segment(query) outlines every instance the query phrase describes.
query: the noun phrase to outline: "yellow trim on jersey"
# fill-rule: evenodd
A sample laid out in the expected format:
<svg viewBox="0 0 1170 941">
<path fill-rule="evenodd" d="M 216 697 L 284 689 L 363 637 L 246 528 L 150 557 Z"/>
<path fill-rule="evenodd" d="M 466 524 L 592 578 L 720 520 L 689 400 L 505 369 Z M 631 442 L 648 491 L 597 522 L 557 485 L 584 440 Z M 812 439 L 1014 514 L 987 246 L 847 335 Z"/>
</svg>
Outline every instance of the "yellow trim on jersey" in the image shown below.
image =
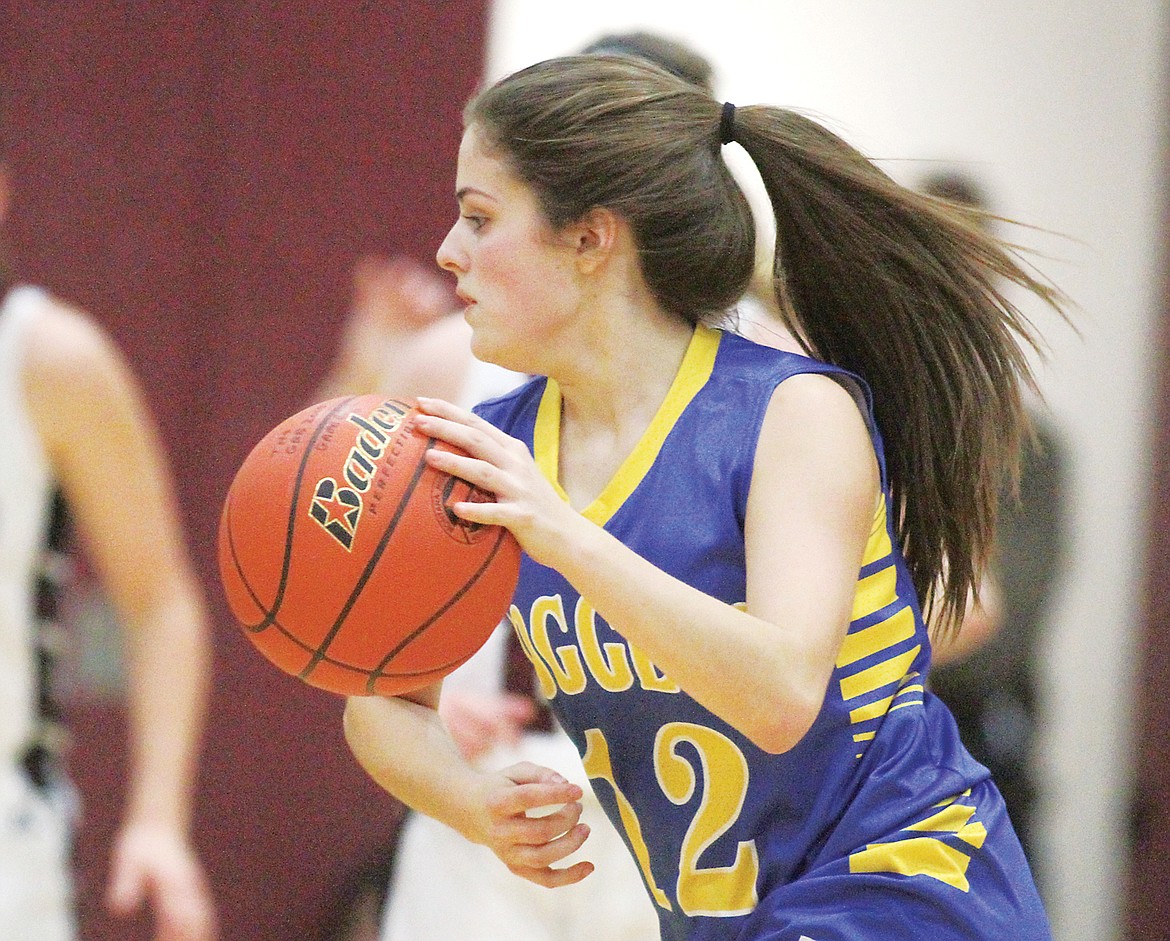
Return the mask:
<svg viewBox="0 0 1170 941">
<path fill-rule="evenodd" d="M 913 610 L 907 605 L 892 616 L 878 623 L 848 635 L 845 639 L 840 650 L 837 661 L 837 667 L 845 667 L 865 658 L 913 637 L 916 625 Z"/>
<path fill-rule="evenodd" d="M 907 672 L 921 649 L 920 644 L 904 651 L 905 643 L 913 641 L 917 630 L 917 621 L 912 607 L 897 595 L 897 567 L 892 557 L 893 547 L 887 528 L 888 509 L 884 495 L 879 498 L 863 558 L 863 568 L 876 569 L 857 581 L 851 618 L 851 629 L 843 641 L 835 664 L 838 669 L 855 671 L 840 678 L 839 684 L 843 700 L 863 700 L 854 705 L 849 714 L 851 724 L 856 725 L 874 720 L 898 709 L 923 705 L 921 684 L 908 685 L 917 674 Z M 862 628 L 857 624 L 886 609 L 895 609 L 880 621 Z M 854 740 L 863 746 L 875 737 L 872 731 L 854 733 Z M 881 696 L 879 692 L 894 682 L 899 682 L 899 689 L 892 695 Z M 884 659 L 858 670 L 856 665 L 884 655 Z M 865 701 L 876 693 L 880 698 Z"/>
<path fill-rule="evenodd" d="M 892 560 L 888 566 L 869 576 L 858 580 L 850 622 L 861 620 L 897 600 L 896 586 L 897 570 Z"/>
<path fill-rule="evenodd" d="M 893 873 L 905 876 L 929 876 L 967 893 L 970 887 L 966 874 L 971 857 L 935 838 L 921 837 L 900 840 L 896 842 L 870 844 L 864 849 L 849 856 L 850 872 L 855 873 Z"/>
<path fill-rule="evenodd" d="M 908 651 L 890 658 L 851 676 L 844 678 L 839 682 L 844 699 L 853 699 L 876 691 L 882 687 L 898 681 L 904 677 L 920 651 L 920 646 L 916 645 Z"/>
<path fill-rule="evenodd" d="M 563 500 L 568 501 L 568 496 L 559 483 L 559 445 L 561 410 L 562 406 L 559 388 L 555 380 L 549 378 L 541 399 L 534 427 L 533 446 L 535 461 L 542 474 L 554 487 Z"/>
<path fill-rule="evenodd" d="M 867 566 L 891 554 L 892 550 L 892 545 L 887 528 L 887 508 L 884 494 L 879 494 L 870 536 L 863 554 L 862 567 Z"/>
<path fill-rule="evenodd" d="M 882 843 L 868 844 L 866 848 L 849 856 L 850 871 L 854 873 L 894 873 L 907 876 L 926 876 L 937 879 L 965 892 L 970 889 L 966 874 L 971 858 L 970 854 L 945 842 L 939 837 L 914 837 L 896 838 Z M 957 803 L 960 798 L 971 796 L 970 788 L 961 794 L 935 805 L 939 810 L 917 823 L 905 827 L 901 832 L 929 832 L 953 835 L 975 851 L 981 849 L 988 836 L 984 823 L 974 819 L 978 811 L 975 806 Z"/>
<path fill-rule="evenodd" d="M 855 725 L 887 714 L 895 697 L 891 695 L 866 704 L 850 711 L 849 715 L 851 724 Z"/>
<path fill-rule="evenodd" d="M 677 374 L 662 404 L 638 443 L 596 499 L 582 511 L 582 515 L 602 527 L 614 515 L 650 470 L 670 432 L 689 403 L 708 380 L 712 373 L 721 338 L 719 331 L 701 325 L 696 328 Z M 538 467 L 566 502 L 569 498 L 559 483 L 559 442 L 562 411 L 561 393 L 555 381 L 549 378 L 540 403 L 534 429 L 534 454 Z"/>
</svg>

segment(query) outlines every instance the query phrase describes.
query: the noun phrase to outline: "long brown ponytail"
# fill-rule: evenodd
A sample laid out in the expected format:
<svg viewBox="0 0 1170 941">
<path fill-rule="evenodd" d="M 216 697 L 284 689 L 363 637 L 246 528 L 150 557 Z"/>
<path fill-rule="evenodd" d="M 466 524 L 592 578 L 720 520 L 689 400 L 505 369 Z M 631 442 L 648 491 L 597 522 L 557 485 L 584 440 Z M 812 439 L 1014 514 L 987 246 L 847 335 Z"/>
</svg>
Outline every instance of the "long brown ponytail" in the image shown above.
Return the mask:
<svg viewBox="0 0 1170 941">
<path fill-rule="evenodd" d="M 850 145 L 817 122 L 790 110 L 756 106 L 736 110 L 735 139 L 755 161 L 771 200 L 777 225 L 774 284 L 782 316 L 814 355 L 860 374 L 873 389 L 877 422 L 884 438 L 898 538 L 924 606 L 940 629 L 956 628 L 993 544 L 998 495 L 1016 471 L 1020 441 L 1029 428 L 1020 386 L 1033 383 L 1026 350 L 1040 348 L 1031 324 L 1005 296 L 1002 285 L 1014 282 L 1059 310 L 1062 299 L 1058 292 L 1032 274 L 1010 249 L 987 232 L 976 211 L 946 204 L 900 186 Z"/>
</svg>

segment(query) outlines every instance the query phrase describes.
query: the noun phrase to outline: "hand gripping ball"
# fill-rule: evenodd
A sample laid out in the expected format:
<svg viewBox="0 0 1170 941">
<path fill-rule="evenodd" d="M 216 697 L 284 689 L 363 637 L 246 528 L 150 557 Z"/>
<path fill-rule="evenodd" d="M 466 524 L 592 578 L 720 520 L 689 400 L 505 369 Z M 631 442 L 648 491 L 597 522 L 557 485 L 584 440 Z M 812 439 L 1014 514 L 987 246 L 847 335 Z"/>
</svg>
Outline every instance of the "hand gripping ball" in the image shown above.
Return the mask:
<svg viewBox="0 0 1170 941">
<path fill-rule="evenodd" d="M 417 402 L 367 395 L 336 398 L 304 409 L 273 428 L 243 461 L 228 490 L 219 525 L 218 558 L 221 578 L 231 610 L 252 643 L 278 668 L 316 687 L 346 695 L 395 695 L 432 683 L 454 670 L 480 648 L 507 612 L 518 577 L 520 548 L 505 528 L 468 523 L 452 514 L 451 503 L 494 498 L 463 480 L 430 468 L 423 459 L 428 447 L 451 448 L 416 431 Z"/>
</svg>

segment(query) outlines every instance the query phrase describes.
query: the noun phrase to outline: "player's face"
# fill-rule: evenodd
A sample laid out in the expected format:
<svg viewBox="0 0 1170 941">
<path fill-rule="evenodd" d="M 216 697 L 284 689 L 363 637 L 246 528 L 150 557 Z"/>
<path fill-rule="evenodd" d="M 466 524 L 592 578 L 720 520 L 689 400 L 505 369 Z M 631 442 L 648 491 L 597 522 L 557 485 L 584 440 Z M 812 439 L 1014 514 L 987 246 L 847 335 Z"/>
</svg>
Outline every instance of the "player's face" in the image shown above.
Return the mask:
<svg viewBox="0 0 1170 941">
<path fill-rule="evenodd" d="M 465 318 L 473 330 L 472 349 L 477 357 L 520 371 L 546 373 L 544 353 L 559 348 L 578 296 L 574 250 L 570 239 L 551 230 L 531 189 L 514 174 L 508 164 L 483 146 L 474 125 L 465 132 L 459 153 L 456 185 L 460 215 L 437 252 L 438 265 L 457 276 L 457 294 L 465 306 Z"/>
</svg>

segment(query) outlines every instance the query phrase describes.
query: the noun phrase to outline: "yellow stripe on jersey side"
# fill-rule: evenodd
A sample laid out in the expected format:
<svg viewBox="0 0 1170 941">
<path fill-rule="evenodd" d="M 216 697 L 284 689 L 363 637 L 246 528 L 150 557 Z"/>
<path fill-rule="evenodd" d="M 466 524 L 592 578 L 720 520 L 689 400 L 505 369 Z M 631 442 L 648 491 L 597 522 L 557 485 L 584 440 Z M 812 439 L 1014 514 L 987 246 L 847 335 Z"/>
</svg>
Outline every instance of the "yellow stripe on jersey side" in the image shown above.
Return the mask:
<svg viewBox="0 0 1170 941">
<path fill-rule="evenodd" d="M 896 587 L 897 570 L 892 561 L 889 565 L 875 573 L 858 580 L 851 617 L 851 621 L 856 621 L 868 616 L 897 600 Z"/>
<path fill-rule="evenodd" d="M 922 685 L 908 685 L 917 674 L 909 672 L 921 649 L 921 644 L 905 648 L 915 638 L 918 624 L 913 608 L 908 602 L 899 598 L 897 590 L 897 568 L 894 561 L 892 542 L 887 530 L 888 510 L 884 496 L 879 499 L 863 558 L 863 569 L 877 570 L 857 579 L 849 632 L 843 641 L 835 663 L 840 672 L 854 666 L 854 672 L 841 676 L 838 682 L 843 700 L 861 700 L 852 706 L 848 717 L 854 726 L 878 719 L 897 709 L 922 705 Z M 864 749 L 855 756 L 861 759 L 866 744 L 874 738 L 874 730 L 854 732 L 853 739 Z M 880 621 L 862 627 L 858 625 L 884 609 L 893 611 Z M 886 693 L 887 688 L 896 682 L 899 688 L 895 694 Z M 853 665 L 868 661 L 870 665 L 859 670 Z"/>
<path fill-rule="evenodd" d="M 843 678 L 840 683 L 843 696 L 847 699 L 853 699 L 875 691 L 883 687 L 896 682 L 904 677 L 921 649 L 918 644 L 909 650 L 848 677 Z"/>
<path fill-rule="evenodd" d="M 938 837 L 915 836 L 867 845 L 865 849 L 849 856 L 850 871 L 854 873 L 892 873 L 908 876 L 925 876 L 936 879 L 967 893 L 970 887 L 966 874 L 971 858 L 970 854 Z M 977 807 L 958 803 L 959 798 L 971 795 L 969 790 L 960 795 L 937 805 L 943 808 L 920 822 L 904 828 L 902 832 L 931 832 L 952 834 L 964 843 L 977 850 L 983 846 L 987 836 L 986 828 L 981 822 L 973 820 Z"/>
<path fill-rule="evenodd" d="M 638 443 L 600 494 L 581 514 L 602 527 L 623 504 L 650 470 L 670 432 L 687 406 L 711 376 L 722 336 L 721 332 L 701 325 L 695 329 L 679 370 L 666 397 Z M 536 462 L 542 473 L 557 489 L 564 500 L 568 496 L 559 484 L 559 438 L 561 418 L 561 395 L 557 384 L 549 378 L 539 406 L 534 432 L 534 451 Z"/>
<path fill-rule="evenodd" d="M 852 710 L 849 715 L 851 724 L 855 725 L 887 714 L 893 701 L 894 696 L 888 696 L 865 704 Z"/>
<path fill-rule="evenodd" d="M 970 887 L 966 875 L 971 857 L 935 838 L 921 837 L 886 843 L 870 844 L 863 850 L 849 856 L 850 872 L 855 873 L 893 873 L 906 876 L 927 876 L 943 882 L 967 893 Z"/>
<path fill-rule="evenodd" d="M 842 645 L 837 661 L 837 666 L 845 667 L 913 637 L 915 629 L 915 621 L 913 611 L 910 607 L 904 607 L 891 617 L 847 636 Z"/>
<path fill-rule="evenodd" d="M 879 496 L 871 533 L 863 556 L 862 567 L 868 566 L 892 553 L 892 546 L 887 529 L 887 513 L 885 496 Z"/>
<path fill-rule="evenodd" d="M 954 804 L 923 821 L 905 829 L 915 831 L 936 831 L 953 832 L 963 841 L 976 848 L 981 848 L 986 839 L 987 831 L 983 824 L 978 822 L 970 822 L 976 811 L 974 807 L 958 804 Z"/>
</svg>

